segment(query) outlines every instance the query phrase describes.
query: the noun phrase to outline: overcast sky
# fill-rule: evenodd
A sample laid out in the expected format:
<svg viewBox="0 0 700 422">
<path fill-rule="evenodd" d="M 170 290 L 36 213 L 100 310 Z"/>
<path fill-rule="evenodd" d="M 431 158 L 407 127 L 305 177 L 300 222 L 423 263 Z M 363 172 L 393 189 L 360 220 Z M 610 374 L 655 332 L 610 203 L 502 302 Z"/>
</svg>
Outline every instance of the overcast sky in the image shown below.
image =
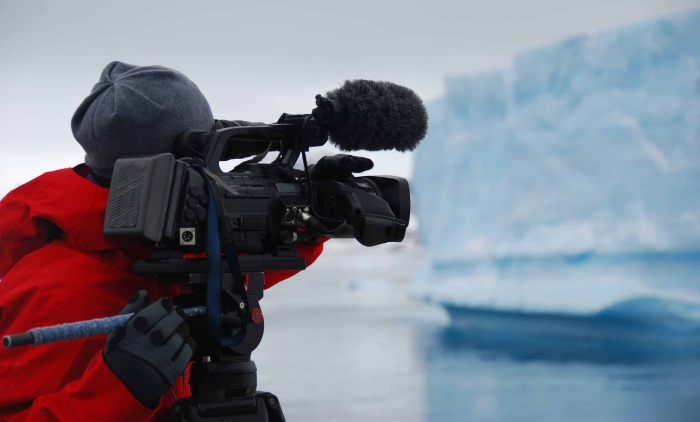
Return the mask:
<svg viewBox="0 0 700 422">
<path fill-rule="evenodd" d="M 412 88 L 427 102 L 442 95 L 444 77 L 506 67 L 516 52 L 556 41 L 572 34 L 595 31 L 700 7 L 700 0 L 477 0 L 383 1 L 378 0 L 241 2 L 231 0 L 214 2 L 121 0 L 117 2 L 0 0 L 0 153 L 4 161 L 0 169 L 0 195 L 44 171 L 82 163 L 83 152 L 71 136 L 70 119 L 76 107 L 89 92 L 104 66 L 113 59 L 139 65 L 161 64 L 181 71 L 197 83 L 210 102 L 217 118 L 272 122 L 283 112 L 308 113 L 313 107 L 314 95 L 338 87 L 344 80 L 361 78 L 391 81 Z M 410 153 L 363 153 L 377 162 L 374 172 L 410 177 L 412 166 Z"/>
</svg>

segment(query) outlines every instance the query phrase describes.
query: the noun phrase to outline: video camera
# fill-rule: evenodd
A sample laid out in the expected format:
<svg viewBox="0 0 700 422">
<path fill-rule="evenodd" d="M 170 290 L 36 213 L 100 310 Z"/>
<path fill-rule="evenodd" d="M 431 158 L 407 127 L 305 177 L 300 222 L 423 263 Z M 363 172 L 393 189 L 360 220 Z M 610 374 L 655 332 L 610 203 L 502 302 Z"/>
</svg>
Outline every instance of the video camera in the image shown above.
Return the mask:
<svg viewBox="0 0 700 422">
<path fill-rule="evenodd" d="M 117 159 L 113 175 L 103 234 L 108 238 L 134 238 L 190 252 L 202 252 L 206 243 L 207 206 L 212 199 L 218 211 L 221 236 L 235 241 L 238 251 L 250 254 L 275 254 L 292 248 L 296 243 L 320 236 L 335 237 L 354 237 L 364 246 L 403 241 L 410 214 L 410 195 L 407 179 L 383 176 L 353 177 L 350 172 L 367 169 L 366 161 L 347 155 L 324 157 L 310 172 L 304 156 L 304 170 L 294 169 L 300 154 L 305 154 L 309 147 L 323 145 L 329 135 L 326 120 L 318 108 L 310 115 L 282 115 L 276 124 L 250 126 L 243 122 L 217 121 L 222 128 L 211 132 L 187 131 L 177 139 L 177 149 L 183 157 L 179 160 L 169 153 L 148 157 Z M 229 172 L 220 171 L 219 162 L 253 155 L 257 157 L 240 164 Z M 272 150 L 279 150 L 278 158 L 269 164 L 259 163 L 263 155 Z M 208 188 L 214 193 L 210 199 Z"/>
<path fill-rule="evenodd" d="M 374 166 L 370 159 L 342 154 L 326 157 L 309 167 L 306 152 L 330 140 L 342 150 L 413 150 L 427 130 L 427 114 L 421 100 L 409 89 L 386 82 L 357 80 L 316 98 L 316 106 L 310 114 L 283 114 L 275 124 L 265 124 L 219 120 L 213 132 L 187 130 L 175 140 L 173 153 L 116 160 L 103 229 L 106 239 L 142 241 L 153 246 L 153 256 L 134 265 L 135 274 L 155 276 L 158 282 L 188 284 L 190 291 L 175 298 L 173 302 L 184 308 L 206 307 L 206 314 L 187 319 L 198 342 L 190 379 L 193 397 L 179 401 L 171 411 L 170 420 L 219 420 L 223 416 L 246 414 L 246 420 L 284 421 L 276 396 L 256 391 L 256 367 L 249 357 L 262 339 L 264 323 L 258 302 L 263 298 L 264 272 L 305 269 L 306 261 L 295 251 L 298 243 L 314 243 L 321 237 L 355 238 L 362 245 L 373 246 L 388 242 L 402 242 L 410 217 L 410 194 L 407 179 L 391 176 L 353 176 Z M 218 163 L 234 159 L 248 159 L 224 173 Z M 261 162 L 272 150 L 279 153 L 272 163 Z M 301 156 L 303 166 L 296 166 Z"/>
</svg>

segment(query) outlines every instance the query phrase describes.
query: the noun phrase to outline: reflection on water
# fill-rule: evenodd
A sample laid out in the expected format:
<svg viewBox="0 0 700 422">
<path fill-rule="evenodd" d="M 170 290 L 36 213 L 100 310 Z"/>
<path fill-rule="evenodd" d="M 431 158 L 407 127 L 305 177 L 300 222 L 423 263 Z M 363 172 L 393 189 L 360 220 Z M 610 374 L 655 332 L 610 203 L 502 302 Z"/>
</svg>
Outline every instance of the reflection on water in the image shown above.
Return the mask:
<svg viewBox="0 0 700 422">
<path fill-rule="evenodd" d="M 700 421 L 700 346 L 696 336 L 667 336 L 648 327 L 609 323 L 597 326 L 565 318 L 532 318 L 525 316 L 460 311 L 455 325 L 448 324 L 448 314 L 440 308 L 412 301 L 406 296 L 407 284 L 421 260 L 418 251 L 383 254 L 356 253 L 326 254 L 308 270 L 266 292 L 262 305 L 266 316 L 266 332 L 262 344 L 252 355 L 259 369 L 259 388 L 278 394 L 288 421 L 585 421 Z"/>
<path fill-rule="evenodd" d="M 628 339 L 584 340 L 571 337 L 528 336 L 519 334 L 514 330 L 486 331 L 462 327 L 437 329 L 430 333 L 429 340 L 417 347 L 425 363 L 427 412 L 425 420 L 436 421 L 672 421 L 700 421 L 700 361 L 697 343 L 684 340 L 632 342 Z"/>
<path fill-rule="evenodd" d="M 587 362 L 593 364 L 641 364 L 649 362 L 692 361 L 700 356 L 700 333 L 696 330 L 672 331 L 667 329 L 667 325 L 660 326 L 652 321 L 634 320 L 603 316 L 588 318 L 469 310 L 447 307 L 451 320 L 450 326 L 440 331 L 435 343 L 439 348 L 449 351 L 467 349 L 492 354 L 499 354 L 514 360 L 539 360 L 557 362 Z"/>
</svg>

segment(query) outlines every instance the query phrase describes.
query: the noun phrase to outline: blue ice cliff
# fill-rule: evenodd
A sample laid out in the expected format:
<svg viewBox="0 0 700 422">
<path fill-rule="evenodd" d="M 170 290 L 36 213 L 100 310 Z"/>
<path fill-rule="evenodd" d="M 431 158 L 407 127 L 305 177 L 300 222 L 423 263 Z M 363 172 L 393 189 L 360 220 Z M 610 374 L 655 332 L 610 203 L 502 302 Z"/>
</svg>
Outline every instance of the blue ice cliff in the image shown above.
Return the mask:
<svg viewBox="0 0 700 422">
<path fill-rule="evenodd" d="M 429 105 L 430 131 L 415 153 L 414 207 L 420 220 L 419 234 L 426 251 L 426 261 L 412 288 L 415 296 L 453 307 L 514 312 L 595 316 L 626 316 L 700 323 L 700 10 L 597 34 L 579 36 L 516 56 L 510 69 L 472 76 L 448 78 L 445 96 Z"/>
</svg>

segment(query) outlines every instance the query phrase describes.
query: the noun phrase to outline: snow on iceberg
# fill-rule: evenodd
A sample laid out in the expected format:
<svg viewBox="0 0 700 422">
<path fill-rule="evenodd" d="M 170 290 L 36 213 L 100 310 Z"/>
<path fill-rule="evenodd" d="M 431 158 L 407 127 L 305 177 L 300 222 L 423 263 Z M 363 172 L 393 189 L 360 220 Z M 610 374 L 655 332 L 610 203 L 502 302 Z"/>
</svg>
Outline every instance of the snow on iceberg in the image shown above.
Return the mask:
<svg viewBox="0 0 700 422">
<path fill-rule="evenodd" d="M 485 74 L 447 79 L 446 96 L 428 105 L 430 124 L 428 135 L 416 151 L 413 183 L 414 207 L 420 219 L 419 233 L 426 250 L 426 261 L 411 290 L 416 296 L 452 306 L 522 312 L 603 315 L 612 312 L 648 315 L 624 304 L 645 302 L 648 298 L 700 323 L 700 10 L 593 35 L 579 36 L 516 56 L 512 68 Z"/>
</svg>

